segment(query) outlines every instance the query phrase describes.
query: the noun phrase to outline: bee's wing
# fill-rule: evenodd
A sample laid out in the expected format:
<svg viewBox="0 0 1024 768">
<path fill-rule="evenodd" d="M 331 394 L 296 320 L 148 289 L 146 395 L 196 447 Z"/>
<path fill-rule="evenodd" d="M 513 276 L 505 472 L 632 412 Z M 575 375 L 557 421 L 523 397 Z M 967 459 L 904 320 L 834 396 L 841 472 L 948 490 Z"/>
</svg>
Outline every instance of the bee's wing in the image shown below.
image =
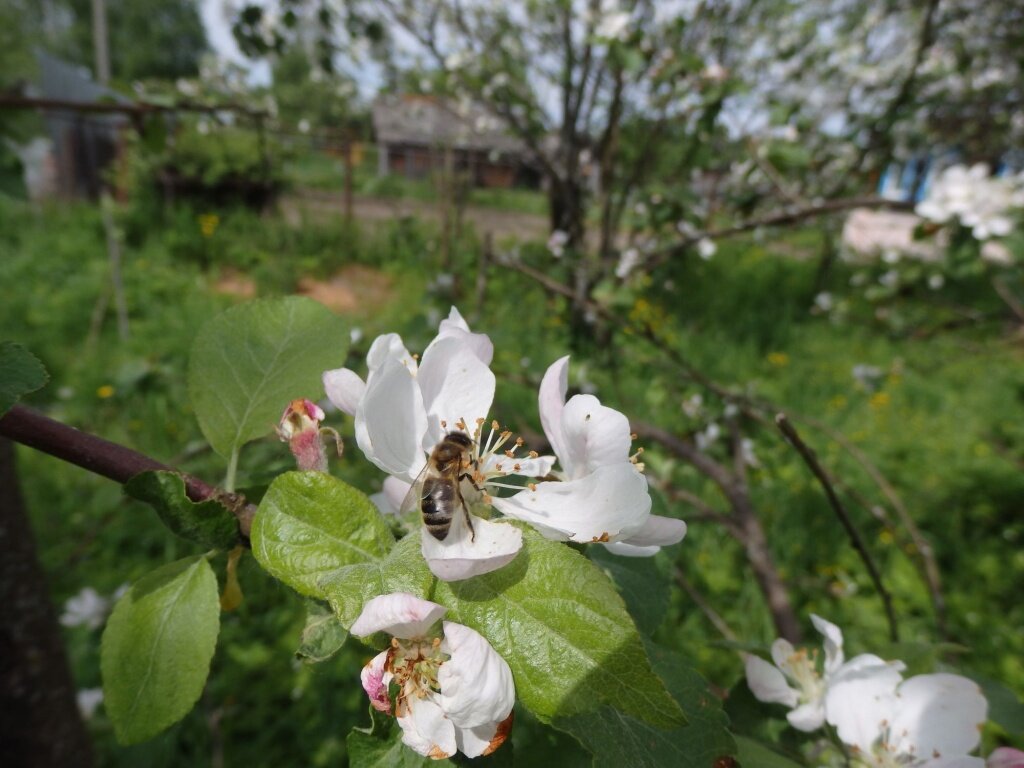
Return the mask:
<svg viewBox="0 0 1024 768">
<path fill-rule="evenodd" d="M 399 509 L 399 517 L 402 519 L 418 518 L 421 513 L 422 492 L 425 480 L 430 476 L 432 468 L 429 462 L 428 462 L 412 484 L 403 501 Z"/>
</svg>

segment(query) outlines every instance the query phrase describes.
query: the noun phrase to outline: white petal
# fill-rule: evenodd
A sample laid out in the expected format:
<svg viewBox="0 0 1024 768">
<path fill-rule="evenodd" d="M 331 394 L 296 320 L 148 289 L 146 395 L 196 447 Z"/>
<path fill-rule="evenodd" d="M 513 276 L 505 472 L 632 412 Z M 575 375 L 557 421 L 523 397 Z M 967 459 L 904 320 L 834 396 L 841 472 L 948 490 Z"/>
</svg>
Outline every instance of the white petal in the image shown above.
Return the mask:
<svg viewBox="0 0 1024 768">
<path fill-rule="evenodd" d="M 382 492 L 370 495 L 371 500 L 383 515 L 394 515 L 398 513 L 405 498 L 412 485 L 391 475 L 384 480 Z"/>
<path fill-rule="evenodd" d="M 392 359 L 387 361 L 369 383 L 357 419 L 357 440 L 366 457 L 383 470 L 408 482 L 413 482 L 426 462 L 421 444 L 428 425 L 419 388 L 415 379 L 401 362 Z M 365 437 L 360 439 L 359 426 L 365 430 Z"/>
<path fill-rule="evenodd" d="M 770 650 L 772 659 L 776 666 L 785 673 L 789 673 L 791 667 L 790 660 L 796 652 L 792 644 L 787 640 L 783 638 L 778 638 L 773 643 Z"/>
<path fill-rule="evenodd" d="M 377 596 L 366 603 L 360 615 L 352 625 L 350 631 L 354 635 L 363 637 L 382 631 L 401 639 L 413 639 L 425 637 L 427 632 L 447 612 L 445 607 L 409 594 L 400 592 Z"/>
<path fill-rule="evenodd" d="M 503 658 L 495 651 L 484 637 L 471 628 L 446 620 L 443 624 L 444 637 L 441 650 L 450 655 L 450 659 L 442 664 L 437 672 L 440 689 L 439 703 L 449 718 L 459 727 L 470 728 L 503 721 L 511 711 L 515 700 L 515 691 L 511 670 Z"/>
<path fill-rule="evenodd" d="M 417 366 L 416 361 L 408 351 L 399 335 L 394 333 L 389 333 L 377 337 L 371 345 L 367 355 L 368 376 L 367 383 L 371 380 L 378 370 L 382 368 L 387 361 L 394 360 L 405 366 L 412 374 L 416 374 Z"/>
<path fill-rule="evenodd" d="M 942 757 L 930 759 L 916 765 L 920 768 L 987 768 L 992 768 L 992 763 L 986 764 L 986 761 L 979 757 L 965 756 L 942 756 Z M 1019 763 L 1018 766 L 1024 765 L 1024 763 Z"/>
<path fill-rule="evenodd" d="M 896 689 L 901 679 L 902 662 L 887 663 L 876 656 L 865 654 L 852 659 L 835 673 L 829 683 L 825 699 L 826 720 L 835 727 L 841 740 L 868 753 L 880 735 L 885 722 L 891 722 L 896 700 Z"/>
<path fill-rule="evenodd" d="M 493 357 L 493 344 L 487 335 L 482 333 L 472 333 L 468 325 L 456 308 L 453 306 L 447 319 L 441 321 L 438 335 L 427 348 L 427 352 L 435 344 L 444 338 L 453 338 L 458 340 L 468 347 L 484 364 L 489 366 Z"/>
<path fill-rule="evenodd" d="M 486 418 L 493 400 L 495 388 L 495 376 L 473 351 L 456 338 L 440 339 L 425 352 L 417 377 L 428 417 L 428 432 L 424 447 L 428 450 L 438 443 L 446 432 L 456 429 L 456 423 L 461 420 L 465 422 L 467 432 L 472 433 L 476 426 L 476 420 Z"/>
<path fill-rule="evenodd" d="M 350 416 L 354 416 L 360 401 L 365 393 L 365 382 L 353 371 L 346 368 L 325 371 L 322 376 L 323 385 L 327 396 L 333 405 Z"/>
<path fill-rule="evenodd" d="M 658 515 L 649 515 L 646 521 L 640 529 L 623 541 L 628 544 L 639 547 L 666 546 L 677 544 L 684 538 L 687 531 L 687 527 L 685 521 Z"/>
<path fill-rule="evenodd" d="M 601 468 L 584 478 L 567 482 L 542 482 L 536 485 L 536 491 L 522 491 L 511 497 L 493 499 L 493 505 L 505 515 L 528 522 L 550 538 L 569 539 L 579 542 L 612 541 L 627 539 L 642 529 L 649 515 L 651 503 L 646 480 L 632 465 L 627 462 Z"/>
<path fill-rule="evenodd" d="M 420 754 L 435 759 L 442 759 L 453 755 L 457 748 L 454 725 L 445 716 L 440 706 L 432 697 L 420 698 L 413 697 L 409 699 L 406 715 L 396 718 L 403 732 L 402 739 L 404 744 Z"/>
<path fill-rule="evenodd" d="M 569 479 L 576 479 L 592 472 L 601 467 L 628 462 L 631 443 L 629 422 L 622 413 L 602 405 L 598 399 L 591 395 L 576 395 L 567 402 L 562 413 L 561 427 L 566 440 L 567 455 L 558 454 Z"/>
<path fill-rule="evenodd" d="M 522 548 L 522 532 L 513 526 L 506 523 L 493 522 L 474 516 L 472 520 L 475 537 L 471 538 L 461 512 L 457 512 L 452 522 L 452 527 L 444 541 L 439 541 L 425 529 L 422 533 L 421 550 L 431 572 L 444 581 L 459 581 L 496 570 L 510 563 Z"/>
<path fill-rule="evenodd" d="M 793 708 L 798 704 L 799 698 L 798 693 L 788 685 L 785 678 L 779 669 L 757 656 L 750 654 L 745 658 L 745 667 L 747 683 L 751 691 L 758 700 L 769 703 L 779 703 Z"/>
<path fill-rule="evenodd" d="M 372 706 L 379 711 L 391 714 L 391 704 L 388 689 L 393 674 L 384 669 L 391 649 L 380 653 L 364 666 L 360 674 L 362 686 L 368 697 Z"/>
<path fill-rule="evenodd" d="M 965 755 L 980 744 L 980 729 L 987 718 L 987 702 L 977 684 L 967 678 L 952 674 L 940 673 L 915 676 L 903 682 L 897 692 L 899 703 L 890 728 L 891 740 L 900 747 L 900 751 L 922 756 L 940 755 L 944 756 Z"/>
<path fill-rule="evenodd" d="M 565 356 L 554 362 L 547 370 L 540 385 L 538 397 L 539 412 L 543 430 L 556 454 L 562 462 L 563 469 L 568 473 L 571 469 L 571 462 L 568 457 L 568 448 L 561 426 L 562 412 L 564 408 L 568 382 L 568 365 L 569 357 Z"/>
<path fill-rule="evenodd" d="M 488 723 L 474 728 L 465 728 L 455 727 L 456 741 L 460 752 L 471 758 L 482 755 L 490 749 L 492 741 L 497 734 L 499 723 Z"/>
<path fill-rule="evenodd" d="M 843 638 L 841 630 L 835 625 L 816 615 L 811 614 L 811 620 L 817 631 L 824 636 L 825 661 L 824 668 L 826 676 L 833 674 L 842 664 L 844 659 L 843 650 Z"/>
<path fill-rule="evenodd" d="M 619 556 L 630 557 L 651 557 L 657 554 L 661 550 L 661 546 L 637 546 L 624 542 L 610 542 L 603 545 L 608 551 Z"/>
<path fill-rule="evenodd" d="M 508 475 L 518 475 L 528 477 L 544 477 L 550 474 L 556 460 L 555 456 L 540 456 L 536 458 L 516 458 L 510 461 L 504 454 L 491 454 L 480 469 L 485 475 L 490 472 L 501 471 Z M 497 470 L 497 464 L 501 464 L 502 470 Z"/>
<path fill-rule="evenodd" d="M 787 714 L 787 720 L 795 729 L 805 732 L 812 732 L 822 727 L 824 723 L 824 708 L 822 700 L 818 700 L 805 703 Z"/>
</svg>

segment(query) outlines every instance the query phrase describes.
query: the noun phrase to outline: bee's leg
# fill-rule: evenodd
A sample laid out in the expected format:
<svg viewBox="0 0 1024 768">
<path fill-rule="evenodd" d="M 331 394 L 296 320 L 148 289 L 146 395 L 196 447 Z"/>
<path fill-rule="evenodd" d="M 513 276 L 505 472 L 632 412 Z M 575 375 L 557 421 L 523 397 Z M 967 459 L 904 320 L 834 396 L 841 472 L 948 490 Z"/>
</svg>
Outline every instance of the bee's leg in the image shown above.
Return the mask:
<svg viewBox="0 0 1024 768">
<path fill-rule="evenodd" d="M 476 491 L 483 492 L 483 488 L 479 487 L 476 483 L 473 477 L 470 473 L 463 473 L 459 478 L 460 482 L 467 479 Z"/>
<path fill-rule="evenodd" d="M 471 534 L 471 541 L 475 541 L 475 531 L 472 522 L 472 516 L 464 499 L 460 492 L 460 499 L 465 519 L 466 522 Z"/>
</svg>

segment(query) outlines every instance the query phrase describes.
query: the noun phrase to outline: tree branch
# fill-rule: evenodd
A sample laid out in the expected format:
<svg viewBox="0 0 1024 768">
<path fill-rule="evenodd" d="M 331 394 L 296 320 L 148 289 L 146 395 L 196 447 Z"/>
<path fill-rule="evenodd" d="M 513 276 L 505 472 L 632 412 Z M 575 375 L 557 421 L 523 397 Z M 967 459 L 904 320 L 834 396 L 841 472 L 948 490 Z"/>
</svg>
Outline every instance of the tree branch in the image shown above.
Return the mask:
<svg viewBox="0 0 1024 768">
<path fill-rule="evenodd" d="M 854 548 L 861 558 L 883 603 L 889 626 L 890 639 L 895 643 L 899 638 L 898 626 L 892 603 L 892 597 L 882 582 L 880 573 L 860 534 L 835 491 L 827 473 L 821 465 L 812 449 L 805 444 L 783 412 L 776 415 L 776 424 L 782 433 L 796 450 L 821 485 L 834 511 L 847 533 Z"/>
<path fill-rule="evenodd" d="M 122 484 L 143 471 L 176 471 L 183 479 L 188 497 L 195 502 L 214 499 L 220 502 L 236 516 L 241 536 L 247 541 L 256 509 L 254 505 L 247 503 L 243 496 L 229 493 L 126 447 L 63 424 L 25 406 L 15 405 L 0 420 L 0 435 Z"/>
</svg>

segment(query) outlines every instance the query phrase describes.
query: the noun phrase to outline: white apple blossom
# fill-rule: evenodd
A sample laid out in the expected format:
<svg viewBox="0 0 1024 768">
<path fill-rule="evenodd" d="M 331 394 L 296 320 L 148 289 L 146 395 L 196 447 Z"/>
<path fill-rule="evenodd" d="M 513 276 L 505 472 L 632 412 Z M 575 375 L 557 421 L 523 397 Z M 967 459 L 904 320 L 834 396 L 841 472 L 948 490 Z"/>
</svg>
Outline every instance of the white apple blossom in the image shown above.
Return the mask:
<svg viewBox="0 0 1024 768">
<path fill-rule="evenodd" d="M 102 688 L 88 688 L 77 691 L 76 696 L 76 702 L 82 719 L 88 721 L 94 716 L 97 709 L 104 699 L 104 693 Z"/>
<path fill-rule="evenodd" d="M 101 595 L 93 587 L 85 587 L 66 601 L 63 612 L 59 620 L 62 625 L 66 627 L 84 626 L 92 631 L 102 626 L 112 606 L 111 600 Z"/>
<path fill-rule="evenodd" d="M 640 257 L 639 251 L 635 248 L 629 248 L 620 254 L 619 260 L 615 270 L 616 276 L 621 279 L 626 279 L 638 264 Z"/>
<path fill-rule="evenodd" d="M 717 245 L 710 238 L 704 237 L 697 242 L 697 251 L 700 258 L 706 261 L 711 259 L 717 251 Z"/>
<path fill-rule="evenodd" d="M 776 639 L 770 648 L 774 665 L 752 654 L 745 658 L 745 667 L 747 683 L 755 697 L 764 702 L 782 704 L 791 708 L 786 718 L 793 727 L 806 732 L 817 730 L 825 721 L 825 698 L 829 680 L 844 664 L 842 631 L 835 625 L 813 614 L 811 621 L 824 639 L 825 659 L 819 671 L 816 652 L 809 654 L 806 649 L 796 650 L 790 642 L 782 638 Z M 849 663 L 859 665 L 871 660 L 884 665 L 883 661 L 875 657 L 858 657 Z"/>
<path fill-rule="evenodd" d="M 917 214 L 936 223 L 944 223 L 957 218 L 964 227 L 970 228 L 975 239 L 983 241 L 993 237 L 1001 237 L 1010 233 L 1014 225 L 1012 216 L 1013 209 L 1024 206 L 1024 180 L 1017 177 L 997 178 L 990 176 L 988 166 L 980 163 L 968 168 L 963 165 L 954 165 L 944 170 L 933 182 L 926 197 L 916 207 Z"/>
<path fill-rule="evenodd" d="M 493 499 L 493 505 L 506 516 L 526 521 L 551 539 L 606 543 L 611 551 L 624 555 L 651 556 L 663 546 L 679 543 L 686 534 L 684 521 L 650 514 L 651 501 L 646 480 L 637 461 L 639 452 L 630 456 L 632 438 L 628 421 L 622 413 L 602 405 L 593 395 L 577 395 L 565 402 L 568 383 L 568 357 L 563 357 L 549 367 L 541 383 L 538 400 L 542 427 L 560 463 L 559 481 L 540 482 L 510 497 Z"/>
<path fill-rule="evenodd" d="M 829 683 L 825 704 L 828 722 L 835 727 L 839 738 L 850 747 L 854 765 L 858 768 L 984 768 L 985 760 L 968 755 L 980 744 L 980 730 L 987 717 L 987 702 L 976 683 L 961 676 L 943 673 L 916 676 L 902 681 L 892 665 L 845 668 L 837 672 Z"/>
<path fill-rule="evenodd" d="M 509 666 L 481 635 L 471 628 L 444 620 L 440 637 L 436 627 L 446 611 L 444 607 L 406 593 L 395 593 L 376 597 L 367 602 L 351 629 L 353 635 L 363 637 L 384 631 L 394 637 L 390 647 L 369 661 L 361 672 L 362 685 L 375 709 L 395 716 L 402 731 L 402 742 L 419 754 L 435 759 L 444 759 L 459 751 L 471 758 L 490 754 L 506 740 L 512 726 L 515 689 Z M 393 709 L 389 690 L 392 684 L 398 690 Z"/>
<path fill-rule="evenodd" d="M 568 233 L 562 230 L 554 230 L 549 237 L 547 243 L 547 247 L 550 253 L 556 258 L 560 258 L 564 255 L 565 247 L 569 239 Z"/>
<path fill-rule="evenodd" d="M 450 431 L 460 431 L 474 437 L 472 482 L 462 482 L 462 494 L 471 509 L 488 500 L 487 488 L 502 486 L 501 479 L 513 473 L 536 478 L 549 473 L 554 457 L 516 456 L 521 440 L 510 445 L 511 434 L 500 429 L 495 421 L 485 441 L 483 431 L 495 392 L 495 377 L 488 367 L 493 355 L 493 344 L 485 334 L 472 333 L 454 306 L 448 318 L 440 322 L 439 332 L 417 363 L 397 334 L 383 334 L 372 343 L 367 356 L 368 375 L 365 381 L 349 368 L 327 371 L 323 377 L 326 394 L 336 407 L 355 418 L 356 443 L 371 462 L 392 476 L 385 484 L 385 492 L 377 497 L 378 504 L 398 509 L 393 500 L 404 497 L 424 469 L 431 451 Z M 422 539 L 422 551 L 432 572 L 441 579 L 455 581 L 495 570 L 510 562 L 522 547 L 522 534 L 514 526 L 473 516 L 472 532 L 456 509 L 452 527 L 443 542 L 426 533 Z"/>
</svg>

